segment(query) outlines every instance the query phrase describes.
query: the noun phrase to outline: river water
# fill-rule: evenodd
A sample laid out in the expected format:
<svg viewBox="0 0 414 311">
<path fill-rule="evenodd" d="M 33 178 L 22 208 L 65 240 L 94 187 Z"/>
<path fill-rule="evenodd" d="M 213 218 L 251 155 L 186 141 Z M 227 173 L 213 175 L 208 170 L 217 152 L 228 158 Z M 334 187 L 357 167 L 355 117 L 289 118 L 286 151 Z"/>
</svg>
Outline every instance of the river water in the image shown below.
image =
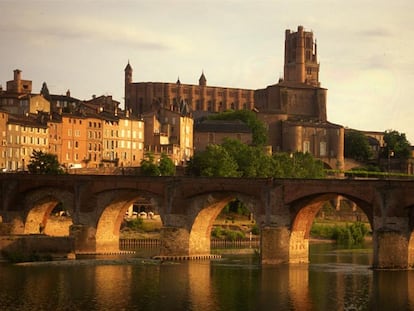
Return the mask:
<svg viewBox="0 0 414 311">
<path fill-rule="evenodd" d="M 370 269 L 372 261 L 372 248 L 362 249 L 339 249 L 333 244 L 310 244 L 310 264 L 267 266 L 259 266 L 256 255 L 229 255 L 217 260 L 180 262 L 160 262 L 135 257 L 86 259 L 56 263 L 44 263 L 32 265 L 24 265 L 0 264 L 0 310 L 145 310 L 210 311 L 221 310 L 225 311 L 272 310 L 414 310 L 414 271 L 375 271 Z"/>
</svg>

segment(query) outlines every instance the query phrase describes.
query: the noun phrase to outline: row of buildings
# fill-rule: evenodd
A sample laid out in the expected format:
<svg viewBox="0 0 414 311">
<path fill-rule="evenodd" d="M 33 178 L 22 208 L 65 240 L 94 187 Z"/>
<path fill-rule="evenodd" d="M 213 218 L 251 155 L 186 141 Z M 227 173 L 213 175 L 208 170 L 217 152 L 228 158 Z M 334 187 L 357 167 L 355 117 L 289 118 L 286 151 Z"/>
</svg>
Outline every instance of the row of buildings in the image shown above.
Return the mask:
<svg viewBox="0 0 414 311">
<path fill-rule="evenodd" d="M 129 62 L 125 68 L 125 109 L 120 109 L 120 102 L 113 100 L 111 96 L 101 96 L 86 100 L 80 100 L 72 97 L 69 91 L 64 95 L 51 95 L 45 82 L 39 93 L 33 93 L 32 81 L 22 79 L 21 70 L 15 70 L 13 80 L 7 82 L 6 89 L 0 88 L 0 129 L 2 133 L 2 143 L 0 147 L 0 167 L 9 170 L 24 169 L 30 159 L 33 149 L 56 154 L 60 163 L 68 168 L 89 167 L 95 168 L 111 166 L 131 167 L 139 165 L 148 150 L 158 156 L 163 152 L 169 155 L 176 165 L 182 165 L 196 152 L 205 148 L 208 144 L 219 143 L 226 137 L 238 139 L 247 144 L 252 144 L 252 131 L 242 122 L 216 121 L 206 120 L 205 116 L 223 111 L 245 109 L 254 111 L 267 127 L 269 148 L 274 152 L 308 152 L 320 159 L 330 168 L 344 169 L 344 128 L 327 120 L 327 90 L 320 85 L 317 46 L 312 33 L 299 26 L 297 31 L 285 30 L 285 50 L 284 77 L 274 84 L 257 90 L 210 86 L 203 71 L 197 84 L 184 84 L 178 79 L 175 83 L 159 82 L 133 82 L 133 67 Z"/>
<path fill-rule="evenodd" d="M 7 171 L 24 170 L 27 165 L 34 150 L 56 154 L 60 163 L 67 168 L 92 168 L 126 166 L 139 166 L 146 150 L 160 154 L 162 152 L 168 153 L 177 165 L 192 155 L 193 119 L 189 117 L 173 111 L 162 111 L 162 118 L 170 120 L 171 126 L 165 127 L 159 122 L 160 112 L 136 116 L 128 110 L 121 110 L 117 101 L 113 100 L 111 96 L 102 96 L 82 101 L 71 97 L 69 91 L 64 95 L 50 95 L 45 82 L 39 94 L 33 94 L 31 88 L 31 81 L 21 79 L 21 70 L 14 70 L 14 80 L 7 82 L 7 90 L 0 90 L 0 128 L 2 135 L 2 143 L 0 147 L 0 167 Z M 182 138 L 178 142 L 177 137 Z"/>
</svg>

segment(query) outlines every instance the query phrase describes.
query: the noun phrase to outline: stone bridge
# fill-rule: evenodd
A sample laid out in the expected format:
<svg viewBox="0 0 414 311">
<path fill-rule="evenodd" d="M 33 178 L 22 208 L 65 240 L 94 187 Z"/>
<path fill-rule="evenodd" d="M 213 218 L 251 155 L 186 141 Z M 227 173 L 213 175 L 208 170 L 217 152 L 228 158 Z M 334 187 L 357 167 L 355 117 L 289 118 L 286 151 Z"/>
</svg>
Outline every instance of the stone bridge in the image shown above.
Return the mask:
<svg viewBox="0 0 414 311">
<path fill-rule="evenodd" d="M 150 200 L 160 215 L 163 225 L 161 235 L 162 245 L 159 256 L 178 256 L 189 257 L 208 256 L 210 252 L 210 236 L 213 223 L 225 205 L 236 198 L 243 202 L 249 208 L 261 230 L 260 252 L 262 264 L 295 263 L 308 262 L 309 252 L 309 232 L 315 216 L 323 203 L 340 195 L 356 203 L 368 217 L 373 232 L 374 252 L 373 265 L 377 268 L 411 268 L 414 264 L 413 229 L 414 181 L 402 180 L 308 179 L 261 179 L 170 177 L 108 176 L 84 175 L 60 175 L 0 174 L 1 192 L 0 222 L 9 228 L 10 235 L 20 235 L 39 234 L 40 225 L 46 235 L 71 237 L 74 242 L 74 251 L 78 253 L 87 252 L 105 253 L 119 251 L 119 237 L 120 227 L 127 209 L 138 200 Z M 59 203 L 71 216 L 68 222 L 57 223 L 51 221 L 51 212 Z"/>
</svg>

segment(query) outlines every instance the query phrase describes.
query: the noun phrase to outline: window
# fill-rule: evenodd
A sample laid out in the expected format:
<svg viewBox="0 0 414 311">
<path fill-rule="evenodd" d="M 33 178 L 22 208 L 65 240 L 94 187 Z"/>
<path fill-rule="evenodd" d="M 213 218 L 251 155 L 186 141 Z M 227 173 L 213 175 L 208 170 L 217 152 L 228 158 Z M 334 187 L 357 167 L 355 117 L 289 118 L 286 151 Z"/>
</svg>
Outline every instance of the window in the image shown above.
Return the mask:
<svg viewBox="0 0 414 311">
<path fill-rule="evenodd" d="M 326 142 L 320 142 L 320 156 L 326 156 L 327 152 L 326 146 Z"/>
<path fill-rule="evenodd" d="M 310 142 L 308 141 L 304 141 L 303 144 L 303 153 L 310 153 Z"/>
</svg>

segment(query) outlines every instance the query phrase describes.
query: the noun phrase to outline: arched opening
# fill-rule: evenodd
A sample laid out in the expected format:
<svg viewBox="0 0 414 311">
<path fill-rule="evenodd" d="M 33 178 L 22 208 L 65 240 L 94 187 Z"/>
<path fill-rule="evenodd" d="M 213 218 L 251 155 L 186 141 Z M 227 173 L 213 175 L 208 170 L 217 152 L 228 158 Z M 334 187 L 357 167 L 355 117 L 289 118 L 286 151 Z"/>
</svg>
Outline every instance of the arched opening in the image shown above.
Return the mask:
<svg viewBox="0 0 414 311">
<path fill-rule="evenodd" d="M 328 193 L 300 199 L 292 205 L 291 213 L 293 214 L 293 221 L 291 227 L 289 253 L 289 262 L 294 263 L 309 262 L 309 245 L 312 227 L 315 226 L 316 220 L 323 220 L 324 225 L 333 227 L 336 226 L 345 226 L 349 223 L 362 222 L 371 232 L 372 224 L 372 220 L 367 212 L 369 207 L 368 203 L 362 201 L 344 194 Z M 348 205 L 348 209 L 345 213 L 341 212 L 341 206 Z M 346 201 L 346 204 L 342 204 L 341 201 Z M 329 210 L 329 217 L 327 215 Z"/>
<path fill-rule="evenodd" d="M 189 256 L 198 255 L 205 255 L 211 253 L 211 238 L 213 226 L 218 225 L 216 221 L 219 215 L 228 204 L 236 200 L 242 203 L 246 209 L 250 211 L 249 219 L 254 219 L 255 211 L 258 207 L 258 205 L 253 198 L 238 194 L 211 194 L 207 196 L 197 198 L 194 202 L 194 205 L 198 205 L 198 211 L 194 218 L 194 220 L 190 229 L 189 238 Z"/>
<path fill-rule="evenodd" d="M 121 229 L 126 227 L 130 223 L 134 223 L 139 220 L 145 221 L 156 220 L 162 223 L 162 217 L 158 213 L 158 205 L 154 199 L 147 195 L 140 195 L 129 191 L 125 192 L 120 191 L 114 195 L 109 204 L 104 205 L 96 225 L 96 232 L 95 236 L 97 253 L 105 253 L 120 252 L 120 245 Z M 133 238 L 136 238 L 135 234 Z"/>
<path fill-rule="evenodd" d="M 24 234 L 45 234 L 45 235 L 58 237 L 69 236 L 70 232 L 70 228 L 73 223 L 72 217 L 73 211 L 73 207 L 71 206 L 72 196 L 68 193 L 63 192 L 59 193 L 55 192 L 52 196 L 49 191 L 40 191 L 28 195 L 26 200 L 27 212 L 24 224 Z"/>
</svg>

